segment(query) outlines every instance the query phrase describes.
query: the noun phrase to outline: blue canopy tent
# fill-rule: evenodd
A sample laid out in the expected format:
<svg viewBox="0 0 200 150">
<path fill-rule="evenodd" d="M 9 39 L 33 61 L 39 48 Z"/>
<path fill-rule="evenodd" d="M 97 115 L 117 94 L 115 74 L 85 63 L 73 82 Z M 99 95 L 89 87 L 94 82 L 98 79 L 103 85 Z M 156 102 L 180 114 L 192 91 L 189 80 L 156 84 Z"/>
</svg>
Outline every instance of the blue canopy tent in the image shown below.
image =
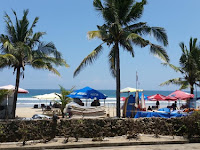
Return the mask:
<svg viewBox="0 0 200 150">
<path fill-rule="evenodd" d="M 84 87 L 84 88 L 77 90 L 73 92 L 66 96 L 69 97 L 73 98 L 88 99 L 95 99 L 93 98 L 100 99 L 104 99 L 104 103 L 105 105 L 105 100 L 107 97 L 107 96 L 96 90 L 89 87 Z"/>
</svg>

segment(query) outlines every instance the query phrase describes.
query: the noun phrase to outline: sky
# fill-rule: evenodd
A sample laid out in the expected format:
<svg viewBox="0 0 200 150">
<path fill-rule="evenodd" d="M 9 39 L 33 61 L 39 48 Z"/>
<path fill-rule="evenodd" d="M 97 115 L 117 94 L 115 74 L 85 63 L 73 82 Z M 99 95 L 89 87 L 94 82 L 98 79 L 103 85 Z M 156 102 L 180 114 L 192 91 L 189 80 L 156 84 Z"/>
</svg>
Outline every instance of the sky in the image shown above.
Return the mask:
<svg viewBox="0 0 200 150">
<path fill-rule="evenodd" d="M 109 47 L 104 46 L 104 51 L 96 61 L 91 65 L 84 68 L 77 77 L 73 78 L 73 73 L 84 58 L 102 42 L 99 39 L 87 40 L 87 32 L 90 31 L 97 30 L 97 25 L 102 25 L 104 22 L 100 14 L 96 12 L 93 6 L 93 0 L 58 0 L 31 0 L 7 0 L 0 4 L 0 33 L 5 33 L 5 28 L 4 15 L 6 11 L 13 20 L 12 9 L 16 11 L 19 19 L 21 18 L 25 9 L 29 9 L 29 13 L 28 17 L 31 23 L 36 16 L 40 17 L 34 32 L 40 31 L 48 33 L 43 37 L 42 41 L 48 42 L 52 41 L 70 66 L 69 68 L 59 67 L 56 69 L 61 73 L 61 77 L 59 77 L 46 70 L 36 70 L 28 66 L 25 69 L 25 78 L 20 80 L 20 87 L 28 89 L 58 89 L 60 85 L 68 89 L 74 86 L 78 89 L 87 86 L 97 89 L 116 89 L 115 79 L 110 75 L 108 59 Z M 170 62 L 178 67 L 181 54 L 181 50 L 179 46 L 179 42 L 183 42 L 188 46 L 190 37 L 196 38 L 200 38 L 200 22 L 199 18 L 200 10 L 199 8 L 200 4 L 200 0 L 148 0 L 148 4 L 144 7 L 144 11 L 143 15 L 139 21 L 147 22 L 149 26 L 156 26 L 165 28 L 168 36 L 169 45 L 165 48 L 170 58 Z M 139 82 L 138 87 L 147 90 L 175 90 L 180 87 L 173 85 L 160 87 L 160 83 L 173 78 L 181 77 L 181 74 L 177 73 L 170 68 L 162 65 L 162 61 L 150 53 L 149 48 L 142 48 L 134 46 L 135 56 L 133 59 L 129 53 L 120 48 L 121 88 L 136 86 L 136 72 L 137 70 Z M 0 86 L 11 84 L 15 85 L 15 75 L 12 68 L 0 70 Z M 157 43 L 152 37 L 146 37 L 151 41 Z"/>
</svg>

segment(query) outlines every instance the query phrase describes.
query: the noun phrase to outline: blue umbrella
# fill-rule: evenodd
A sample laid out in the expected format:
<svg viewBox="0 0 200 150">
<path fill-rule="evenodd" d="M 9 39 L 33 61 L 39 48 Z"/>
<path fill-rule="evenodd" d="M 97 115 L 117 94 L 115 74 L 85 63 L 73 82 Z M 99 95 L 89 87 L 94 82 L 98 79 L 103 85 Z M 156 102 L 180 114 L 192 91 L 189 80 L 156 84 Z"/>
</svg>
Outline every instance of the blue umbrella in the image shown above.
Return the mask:
<svg viewBox="0 0 200 150">
<path fill-rule="evenodd" d="M 74 98 L 87 99 L 91 98 L 92 99 L 96 98 L 99 99 L 105 99 L 108 97 L 106 96 L 100 92 L 89 87 L 85 87 L 85 88 L 77 90 L 66 96 L 69 97 Z"/>
</svg>

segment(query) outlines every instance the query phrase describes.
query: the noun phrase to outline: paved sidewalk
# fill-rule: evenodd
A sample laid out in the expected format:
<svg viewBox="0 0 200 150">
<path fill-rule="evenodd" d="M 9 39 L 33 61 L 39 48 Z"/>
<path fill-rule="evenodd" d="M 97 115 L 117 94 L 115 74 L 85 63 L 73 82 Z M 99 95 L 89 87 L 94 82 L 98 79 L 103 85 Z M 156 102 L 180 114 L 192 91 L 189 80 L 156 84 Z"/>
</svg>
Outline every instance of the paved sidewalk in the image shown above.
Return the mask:
<svg viewBox="0 0 200 150">
<path fill-rule="evenodd" d="M 81 148 L 81 150 L 123 150 L 121 149 L 126 150 L 199 150 L 200 148 L 200 143 L 190 143 L 188 144 L 172 144 L 156 145 L 146 145 L 124 146 L 105 147 L 87 148 Z M 69 149 L 72 150 L 80 150 L 80 148 L 72 148 L 74 149 Z"/>
<path fill-rule="evenodd" d="M 63 142 L 64 138 L 56 138 L 53 140 L 47 143 L 39 143 L 39 141 L 31 141 L 27 142 L 27 145 L 23 146 L 22 147 L 22 142 L 0 143 L 0 149 L 10 150 L 13 149 L 34 150 L 32 149 L 60 149 L 79 148 L 85 148 L 104 147 L 128 146 L 133 145 L 152 145 L 171 144 L 183 144 L 188 143 L 188 140 L 184 139 L 183 137 L 175 136 L 174 138 L 171 136 L 159 136 L 159 138 L 155 138 L 154 135 L 141 135 L 140 134 L 139 139 L 132 139 L 130 140 L 126 139 L 126 136 L 122 136 L 105 138 L 103 141 L 99 142 L 100 141 L 94 142 L 93 142 L 91 138 L 80 138 L 78 142 L 76 142 L 75 143 L 74 138 L 70 138 L 68 143 L 64 144 Z"/>
</svg>

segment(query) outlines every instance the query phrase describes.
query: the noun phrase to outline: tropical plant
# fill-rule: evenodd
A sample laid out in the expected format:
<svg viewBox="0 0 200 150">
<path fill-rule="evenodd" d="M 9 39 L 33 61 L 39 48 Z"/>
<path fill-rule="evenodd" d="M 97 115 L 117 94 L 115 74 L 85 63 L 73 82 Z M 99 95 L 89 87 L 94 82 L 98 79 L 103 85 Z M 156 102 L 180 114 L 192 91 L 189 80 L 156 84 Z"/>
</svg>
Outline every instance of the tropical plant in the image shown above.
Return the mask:
<svg viewBox="0 0 200 150">
<path fill-rule="evenodd" d="M 179 45 L 182 51 L 182 54 L 179 60 L 180 67 L 178 67 L 174 65 L 168 63 L 164 63 L 164 65 L 167 65 L 177 72 L 181 73 L 184 76 L 182 77 L 171 79 L 165 82 L 160 84 L 161 86 L 166 85 L 172 84 L 179 85 L 181 90 L 182 89 L 190 88 L 190 93 L 193 94 L 194 94 L 194 84 L 199 85 L 198 83 L 200 80 L 200 45 L 198 44 L 197 43 L 197 38 L 190 38 L 189 45 L 189 50 L 186 46 L 182 41 Z"/>
<path fill-rule="evenodd" d="M 62 114 L 62 118 L 64 118 L 64 110 L 66 106 L 66 104 L 68 104 L 72 99 L 66 96 L 67 95 L 68 95 L 73 91 L 73 87 L 70 91 L 65 89 L 64 87 L 60 86 L 60 94 L 56 94 L 58 93 L 55 94 L 61 99 L 59 101 L 55 101 L 59 103 L 60 102 L 61 102 L 61 106 L 60 109 Z"/>
<path fill-rule="evenodd" d="M 31 25 L 27 17 L 29 12 L 28 10 L 24 10 L 22 19 L 19 20 L 15 11 L 13 11 L 15 18 L 15 26 L 11 19 L 7 13 L 5 13 L 6 34 L 1 34 L 0 38 L 0 42 L 2 43 L 0 59 L 0 68 L 6 68 L 6 67 L 14 69 L 14 74 L 16 71 L 16 80 L 14 98 L 12 116 L 13 119 L 15 116 L 16 104 L 17 100 L 20 78 L 24 76 L 25 66 L 28 65 L 36 69 L 43 69 L 48 70 L 60 76 L 59 72 L 55 69 L 53 65 L 59 66 L 63 66 L 68 67 L 66 61 L 62 57 L 60 52 L 58 52 L 55 46 L 52 42 L 46 43 L 40 41 L 40 39 L 47 33 L 43 32 L 32 32 L 37 23 L 40 18 L 36 17 Z"/>
<path fill-rule="evenodd" d="M 2 89 L 4 90 L 0 90 L 0 105 L 1 103 L 7 95 L 9 95 L 13 92 L 9 90 L 4 89 L 6 90 Z"/>
<path fill-rule="evenodd" d="M 88 31 L 88 38 L 90 39 L 99 38 L 103 42 L 96 48 L 86 57 L 85 57 L 81 63 L 74 72 L 74 76 L 78 75 L 79 72 L 86 66 L 93 63 L 99 56 L 103 48 L 103 44 L 107 44 L 111 48 L 108 56 L 110 67 L 111 74 L 116 78 L 116 88 L 117 110 L 117 116 L 120 117 L 120 54 L 119 49 L 122 48 L 126 51 L 130 53 L 133 58 L 134 56 L 134 50 L 132 45 L 143 47 L 150 46 L 150 52 L 168 63 L 169 59 L 165 50 L 159 45 L 151 43 L 150 41 L 143 38 L 142 36 L 151 35 L 159 42 L 166 46 L 168 45 L 168 39 L 164 28 L 158 27 L 152 27 L 148 26 L 146 22 L 137 22 L 141 17 L 143 13 L 144 7 L 147 3 L 146 0 L 142 0 L 141 2 L 137 2 L 134 0 L 104 0 L 104 3 L 101 2 L 101 0 L 94 0 L 93 5 L 97 12 L 101 14 L 105 22 L 102 26 L 97 25 L 98 31 Z"/>
</svg>

